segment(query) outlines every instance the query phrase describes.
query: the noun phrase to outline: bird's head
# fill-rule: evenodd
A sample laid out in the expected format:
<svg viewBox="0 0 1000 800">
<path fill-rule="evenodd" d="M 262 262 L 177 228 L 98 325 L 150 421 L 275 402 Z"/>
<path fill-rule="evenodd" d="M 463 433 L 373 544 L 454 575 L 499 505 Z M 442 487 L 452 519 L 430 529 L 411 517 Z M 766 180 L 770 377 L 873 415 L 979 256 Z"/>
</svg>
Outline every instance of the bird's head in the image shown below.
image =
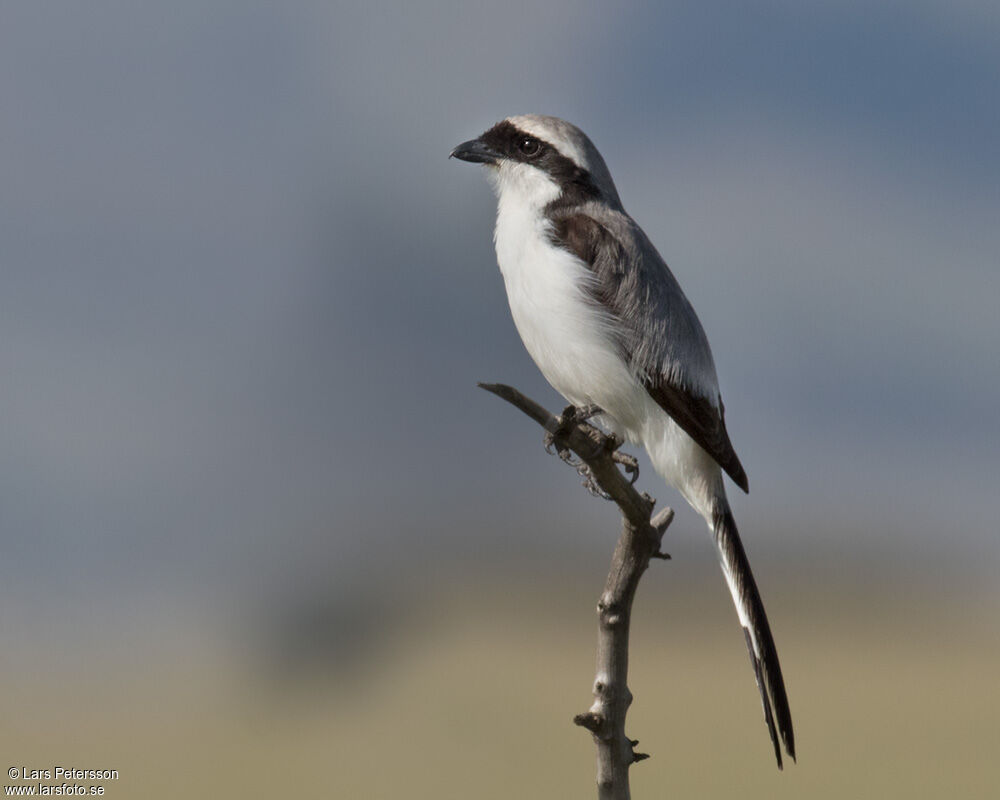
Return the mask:
<svg viewBox="0 0 1000 800">
<path fill-rule="evenodd" d="M 463 143 L 453 149 L 451 156 L 464 161 L 486 165 L 493 185 L 501 201 L 511 200 L 540 210 L 554 203 L 572 206 L 594 201 L 621 208 L 617 191 L 603 159 L 588 137 L 575 126 L 556 117 L 537 115 L 512 116 L 498 123 L 477 138 Z"/>
</svg>

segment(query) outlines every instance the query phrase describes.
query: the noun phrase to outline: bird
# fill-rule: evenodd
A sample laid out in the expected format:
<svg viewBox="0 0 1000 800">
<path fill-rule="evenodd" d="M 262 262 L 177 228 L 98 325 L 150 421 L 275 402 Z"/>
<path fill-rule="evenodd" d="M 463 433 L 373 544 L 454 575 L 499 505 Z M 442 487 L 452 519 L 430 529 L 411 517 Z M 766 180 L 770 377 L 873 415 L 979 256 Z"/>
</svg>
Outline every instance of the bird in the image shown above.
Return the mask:
<svg viewBox="0 0 1000 800">
<path fill-rule="evenodd" d="M 525 347 L 547 381 L 575 408 L 597 410 L 596 421 L 618 438 L 644 447 L 657 473 L 680 494 L 708 524 L 744 635 L 779 770 L 783 767 L 781 745 L 794 761 L 795 747 L 791 714 L 775 642 L 760 594 L 727 497 L 723 472 L 744 492 L 749 492 L 748 478 L 729 437 L 714 361 L 704 329 L 678 282 L 644 231 L 626 212 L 605 161 L 590 139 L 578 127 L 557 117 L 533 114 L 506 117 L 476 138 L 454 147 L 450 157 L 484 166 L 498 202 L 493 241 L 513 320 Z"/>
</svg>

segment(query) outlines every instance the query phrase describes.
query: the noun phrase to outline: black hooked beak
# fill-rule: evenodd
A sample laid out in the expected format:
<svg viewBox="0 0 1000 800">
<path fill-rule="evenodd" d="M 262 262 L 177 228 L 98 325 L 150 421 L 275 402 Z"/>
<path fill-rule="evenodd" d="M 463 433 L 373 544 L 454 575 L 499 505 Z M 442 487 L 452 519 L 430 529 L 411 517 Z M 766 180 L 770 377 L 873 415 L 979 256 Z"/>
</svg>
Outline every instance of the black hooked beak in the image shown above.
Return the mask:
<svg viewBox="0 0 1000 800">
<path fill-rule="evenodd" d="M 482 139 L 475 139 L 463 143 L 455 147 L 451 152 L 450 156 L 464 161 L 473 163 L 496 164 L 501 155 L 480 140 Z"/>
</svg>

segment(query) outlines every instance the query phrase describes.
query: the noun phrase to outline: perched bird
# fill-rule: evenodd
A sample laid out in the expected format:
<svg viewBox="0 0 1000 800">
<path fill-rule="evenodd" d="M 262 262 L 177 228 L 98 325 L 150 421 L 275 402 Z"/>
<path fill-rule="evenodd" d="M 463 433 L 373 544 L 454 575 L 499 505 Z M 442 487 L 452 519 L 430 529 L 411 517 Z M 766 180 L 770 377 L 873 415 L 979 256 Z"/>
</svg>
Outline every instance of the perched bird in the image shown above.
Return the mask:
<svg viewBox="0 0 1000 800">
<path fill-rule="evenodd" d="M 704 518 L 713 534 L 723 571 L 744 632 L 778 766 L 783 766 L 779 736 L 789 756 L 795 757 L 792 722 L 776 648 L 762 601 L 727 500 L 723 471 L 746 493 L 748 480 L 727 433 L 714 362 L 704 330 L 673 274 L 638 224 L 625 212 L 605 161 L 587 136 L 574 125 L 548 115 L 509 116 L 475 139 L 456 146 L 451 157 L 484 165 L 499 201 L 494 240 L 513 319 L 525 347 L 549 383 L 575 407 L 599 407 L 599 422 L 622 438 L 644 446 L 657 472 Z"/>
</svg>

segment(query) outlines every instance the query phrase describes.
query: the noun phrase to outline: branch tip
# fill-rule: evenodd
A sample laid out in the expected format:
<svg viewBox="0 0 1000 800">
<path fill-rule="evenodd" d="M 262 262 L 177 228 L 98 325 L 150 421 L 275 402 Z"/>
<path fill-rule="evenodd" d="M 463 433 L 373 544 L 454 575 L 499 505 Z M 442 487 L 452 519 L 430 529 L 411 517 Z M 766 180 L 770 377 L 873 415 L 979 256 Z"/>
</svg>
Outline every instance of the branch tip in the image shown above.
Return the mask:
<svg viewBox="0 0 1000 800">
<path fill-rule="evenodd" d="M 651 518 L 650 523 L 657 532 L 662 534 L 669 526 L 673 520 L 674 516 L 673 508 L 665 507 Z"/>
</svg>

